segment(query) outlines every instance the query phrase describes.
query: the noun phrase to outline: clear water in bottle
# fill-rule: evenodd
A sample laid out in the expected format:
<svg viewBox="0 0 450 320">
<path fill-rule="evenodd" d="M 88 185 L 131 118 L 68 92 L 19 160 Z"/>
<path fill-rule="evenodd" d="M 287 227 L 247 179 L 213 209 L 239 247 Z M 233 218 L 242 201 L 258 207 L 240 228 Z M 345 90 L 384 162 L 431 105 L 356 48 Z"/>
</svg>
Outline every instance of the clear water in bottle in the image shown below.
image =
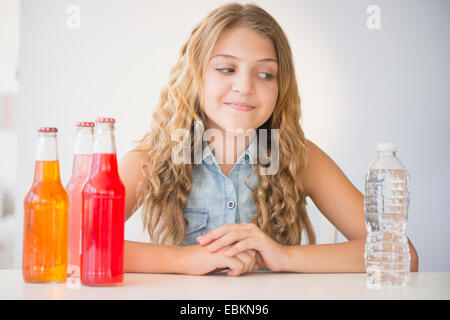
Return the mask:
<svg viewBox="0 0 450 320">
<path fill-rule="evenodd" d="M 406 228 L 408 216 L 409 198 L 409 174 L 395 155 L 396 146 L 392 144 L 377 144 L 378 156 L 365 176 L 365 217 L 368 234 L 366 239 L 365 254 L 368 287 L 376 288 L 387 285 L 406 285 L 410 277 L 410 255 L 408 242 L 406 234 Z"/>
</svg>

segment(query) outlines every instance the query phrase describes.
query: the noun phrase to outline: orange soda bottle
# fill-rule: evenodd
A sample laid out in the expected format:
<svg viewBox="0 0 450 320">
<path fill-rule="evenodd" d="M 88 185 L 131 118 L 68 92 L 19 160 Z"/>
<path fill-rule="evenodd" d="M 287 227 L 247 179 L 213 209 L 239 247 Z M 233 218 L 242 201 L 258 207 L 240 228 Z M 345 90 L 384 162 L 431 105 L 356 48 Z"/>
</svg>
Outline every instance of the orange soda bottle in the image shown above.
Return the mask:
<svg viewBox="0 0 450 320">
<path fill-rule="evenodd" d="M 22 272 L 25 282 L 64 282 L 67 275 L 68 233 L 68 214 L 69 202 L 67 194 L 61 183 L 59 169 L 59 163 L 57 153 L 57 128 L 42 127 L 38 131 L 38 143 L 35 166 L 35 173 L 33 183 L 24 200 L 23 258 L 22 263 Z"/>
<path fill-rule="evenodd" d="M 93 144 L 93 136 L 94 122 L 78 122 L 76 126 L 76 134 L 75 147 L 73 159 L 73 165 L 71 178 L 66 185 L 65 189 L 69 197 L 69 228 L 68 239 L 69 243 L 68 256 L 68 275 L 74 273 L 79 275 L 80 267 L 81 245 L 81 240 L 82 198 L 82 188 L 89 174 L 92 160 Z"/>
</svg>

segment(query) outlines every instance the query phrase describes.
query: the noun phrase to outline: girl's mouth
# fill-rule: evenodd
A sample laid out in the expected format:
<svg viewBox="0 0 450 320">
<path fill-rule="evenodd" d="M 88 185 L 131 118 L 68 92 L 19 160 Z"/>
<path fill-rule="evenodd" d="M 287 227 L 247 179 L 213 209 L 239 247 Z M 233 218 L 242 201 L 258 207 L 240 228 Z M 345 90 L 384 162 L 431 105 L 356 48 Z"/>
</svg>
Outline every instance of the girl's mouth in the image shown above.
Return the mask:
<svg viewBox="0 0 450 320">
<path fill-rule="evenodd" d="M 244 103 L 235 102 L 231 103 L 226 103 L 224 104 L 236 110 L 241 111 L 249 111 L 255 109 L 255 107 L 251 105 L 246 104 Z"/>
</svg>

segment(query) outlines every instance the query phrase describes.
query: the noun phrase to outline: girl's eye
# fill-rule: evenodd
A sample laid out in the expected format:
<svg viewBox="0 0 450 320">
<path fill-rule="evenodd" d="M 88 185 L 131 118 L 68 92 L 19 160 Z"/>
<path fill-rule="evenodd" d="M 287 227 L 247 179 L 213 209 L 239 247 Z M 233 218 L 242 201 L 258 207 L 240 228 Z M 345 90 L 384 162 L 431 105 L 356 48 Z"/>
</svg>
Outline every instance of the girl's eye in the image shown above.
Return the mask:
<svg viewBox="0 0 450 320">
<path fill-rule="evenodd" d="M 265 72 L 262 72 L 257 74 L 263 79 L 266 80 L 270 80 L 274 78 L 275 76 L 269 73 Z M 216 70 L 222 73 L 226 74 L 230 74 L 235 72 L 236 71 L 232 68 L 216 68 Z"/>
<path fill-rule="evenodd" d="M 234 69 L 230 68 L 217 68 L 216 70 L 218 71 L 226 74 L 234 72 Z"/>
<path fill-rule="evenodd" d="M 271 79 L 275 77 L 272 75 L 272 74 L 264 72 L 258 74 L 262 75 L 262 78 L 266 80 L 271 80 Z"/>
</svg>

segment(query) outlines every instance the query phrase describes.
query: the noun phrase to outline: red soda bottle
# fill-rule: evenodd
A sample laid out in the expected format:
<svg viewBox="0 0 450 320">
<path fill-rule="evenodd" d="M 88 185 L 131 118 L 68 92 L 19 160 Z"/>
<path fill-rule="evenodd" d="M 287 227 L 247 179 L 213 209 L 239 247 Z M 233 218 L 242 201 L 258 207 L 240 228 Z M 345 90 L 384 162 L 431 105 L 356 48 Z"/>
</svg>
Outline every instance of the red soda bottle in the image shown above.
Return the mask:
<svg viewBox="0 0 450 320">
<path fill-rule="evenodd" d="M 70 179 L 66 185 L 65 189 L 69 197 L 69 228 L 68 239 L 69 243 L 68 258 L 69 267 L 68 274 L 76 273 L 79 277 L 80 268 L 81 242 L 82 195 L 82 188 L 85 182 L 88 177 L 91 166 L 93 147 L 93 136 L 94 122 L 78 122 L 76 126 L 76 135 L 72 174 Z"/>
<path fill-rule="evenodd" d="M 95 125 L 94 144 L 94 150 L 91 169 L 89 176 L 83 187 L 82 194 L 82 234 L 81 267 L 81 283 L 85 285 L 102 286 L 120 285 L 123 283 L 124 271 L 123 263 L 124 247 L 125 203 L 125 188 L 119 176 L 115 144 L 114 127 L 115 120 L 111 118 L 98 118 Z"/>
<path fill-rule="evenodd" d="M 38 145 L 35 166 L 35 173 L 33 183 L 24 200 L 24 217 L 22 275 L 26 282 L 64 282 L 67 275 L 67 265 L 68 243 L 67 236 L 68 230 L 68 214 L 69 200 L 66 192 L 61 184 L 57 151 L 57 128 L 42 127 L 38 131 Z"/>
</svg>

